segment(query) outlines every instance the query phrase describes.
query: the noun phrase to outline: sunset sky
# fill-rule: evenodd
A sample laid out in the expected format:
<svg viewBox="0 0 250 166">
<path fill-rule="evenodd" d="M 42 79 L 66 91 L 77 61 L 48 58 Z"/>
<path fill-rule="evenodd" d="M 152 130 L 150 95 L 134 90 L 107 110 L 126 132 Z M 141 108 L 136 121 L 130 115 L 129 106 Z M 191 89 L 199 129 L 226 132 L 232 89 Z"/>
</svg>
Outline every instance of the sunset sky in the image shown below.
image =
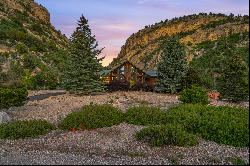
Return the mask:
<svg viewBox="0 0 250 166">
<path fill-rule="evenodd" d="M 150 25 L 163 20 L 196 13 L 197 14 L 201 12 L 206 13 L 212 12 L 214 13 L 235 14 L 248 15 L 249 11 L 249 0 L 172 0 L 34 0 L 44 6 L 49 10 L 52 24 L 59 30 L 69 38 L 74 30 L 75 30 L 77 21 L 82 14 L 88 19 L 93 35 L 95 35 L 100 47 L 106 47 L 101 55 L 106 57 L 103 62 L 103 65 L 107 65 L 111 62 L 113 58 L 117 56 L 120 51 L 122 45 L 124 45 L 126 40 L 131 34 L 136 32 L 141 29 L 146 25 Z"/>
</svg>

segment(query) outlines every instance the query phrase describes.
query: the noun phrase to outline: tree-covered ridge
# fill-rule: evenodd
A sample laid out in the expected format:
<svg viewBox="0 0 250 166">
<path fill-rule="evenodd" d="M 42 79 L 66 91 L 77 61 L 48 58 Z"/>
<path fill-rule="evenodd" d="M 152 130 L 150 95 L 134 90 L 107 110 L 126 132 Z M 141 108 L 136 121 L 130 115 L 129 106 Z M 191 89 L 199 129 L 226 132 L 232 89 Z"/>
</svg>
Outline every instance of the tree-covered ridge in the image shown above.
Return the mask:
<svg viewBox="0 0 250 166">
<path fill-rule="evenodd" d="M 249 33 L 240 33 L 236 34 L 232 34 L 226 37 L 222 37 L 215 41 L 209 41 L 203 42 L 195 46 L 192 51 L 193 59 L 190 64 L 200 77 L 202 82 L 207 88 L 212 89 L 218 89 L 219 79 L 224 72 L 224 70 L 227 66 L 226 65 L 233 54 L 239 55 L 247 67 L 246 71 L 248 74 L 249 66 Z M 245 79 L 249 80 L 247 74 Z"/>
<path fill-rule="evenodd" d="M 147 68 L 156 68 L 156 65 L 160 58 L 155 52 L 159 49 L 161 40 L 170 36 L 176 36 L 180 37 L 180 41 L 184 44 L 190 46 L 188 52 L 196 45 L 205 41 L 211 40 L 213 41 L 217 40 L 221 37 L 236 33 L 245 32 L 249 31 L 249 16 L 235 16 L 232 14 L 229 15 L 208 13 L 210 14 L 201 13 L 197 15 L 195 14 L 178 18 L 175 18 L 171 20 L 166 20 L 151 26 L 147 26 L 142 30 L 130 36 L 121 50 L 117 58 L 109 65 L 112 66 L 116 64 L 125 59 L 135 62 L 139 66 L 143 67 L 143 63 L 140 61 L 144 61 L 148 55 L 148 54 L 152 54 L 151 58 L 148 62 Z"/>
</svg>

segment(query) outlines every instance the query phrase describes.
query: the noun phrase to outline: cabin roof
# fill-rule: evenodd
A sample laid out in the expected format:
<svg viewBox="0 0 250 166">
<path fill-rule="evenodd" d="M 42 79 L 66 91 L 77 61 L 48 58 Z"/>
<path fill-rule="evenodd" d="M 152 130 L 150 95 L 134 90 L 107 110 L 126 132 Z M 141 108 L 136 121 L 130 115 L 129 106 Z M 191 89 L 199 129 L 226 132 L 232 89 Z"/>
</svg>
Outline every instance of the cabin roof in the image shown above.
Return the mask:
<svg viewBox="0 0 250 166">
<path fill-rule="evenodd" d="M 101 76 L 105 76 L 109 74 L 111 71 L 112 70 L 103 70 L 99 72 Z"/>
<path fill-rule="evenodd" d="M 111 71 L 112 71 L 123 65 L 124 63 L 128 62 L 132 64 L 134 66 L 132 63 L 127 60 L 122 60 L 120 63 L 113 67 L 112 67 Z"/>
<path fill-rule="evenodd" d="M 152 77 L 157 77 L 157 70 L 148 70 L 147 69 L 146 74 Z"/>
<path fill-rule="evenodd" d="M 134 66 L 135 67 L 143 72 L 147 75 L 151 77 L 157 77 L 157 70 L 146 70 L 146 71 L 140 68 L 132 63 L 128 60 L 125 60 L 121 61 L 118 65 L 114 66 L 111 70 L 104 70 L 100 71 L 100 75 L 103 76 L 105 76 L 109 74 L 116 69 L 121 66 L 125 63 L 127 62 Z"/>
</svg>

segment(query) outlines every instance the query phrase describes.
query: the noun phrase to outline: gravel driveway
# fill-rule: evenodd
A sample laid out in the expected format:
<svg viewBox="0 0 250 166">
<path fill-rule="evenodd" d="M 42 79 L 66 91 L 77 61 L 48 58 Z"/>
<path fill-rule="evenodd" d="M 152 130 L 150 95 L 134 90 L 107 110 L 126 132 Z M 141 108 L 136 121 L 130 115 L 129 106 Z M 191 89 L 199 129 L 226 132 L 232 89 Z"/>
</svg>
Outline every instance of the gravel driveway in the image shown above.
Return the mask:
<svg viewBox="0 0 250 166">
<path fill-rule="evenodd" d="M 0 165 L 8 165 L 12 164 L 19 165 L 32 165 L 36 164 L 43 165 L 52 165 L 56 164 L 65 165 L 88 165 L 93 164 L 122 165 L 171 165 L 175 164 L 194 165 L 206 165 L 233 164 L 231 159 L 239 159 L 249 164 L 249 148 L 237 148 L 230 146 L 220 145 L 210 141 L 199 140 L 199 145 L 187 148 L 171 146 L 157 147 L 152 147 L 145 143 L 135 140 L 134 134 L 144 127 L 122 123 L 122 124 L 106 128 L 85 131 L 69 132 L 58 130 L 52 132 L 48 134 L 35 139 L 5 140 L 0 140 Z M 130 106 L 141 104 L 148 104 L 158 106 L 162 108 L 168 108 L 179 104 L 178 97 L 173 95 L 139 92 L 117 92 L 94 96 L 74 96 L 67 94 L 61 94 L 57 96 L 51 96 L 45 99 L 28 101 L 24 106 L 20 107 L 11 108 L 6 111 L 12 118 L 17 120 L 30 119 L 44 119 L 52 123 L 57 124 L 64 117 L 71 112 L 85 105 L 92 103 L 96 103 L 101 104 L 106 103 L 110 103 L 124 111 Z M 29 95 L 34 96 L 57 92 L 53 91 L 31 91 Z"/>
</svg>

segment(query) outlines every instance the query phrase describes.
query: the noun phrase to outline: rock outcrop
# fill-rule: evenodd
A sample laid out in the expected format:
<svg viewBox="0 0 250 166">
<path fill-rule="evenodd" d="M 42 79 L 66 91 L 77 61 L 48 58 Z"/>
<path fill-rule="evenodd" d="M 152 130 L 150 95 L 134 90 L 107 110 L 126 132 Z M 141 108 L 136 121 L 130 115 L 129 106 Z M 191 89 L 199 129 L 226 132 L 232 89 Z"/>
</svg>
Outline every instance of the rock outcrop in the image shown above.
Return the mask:
<svg viewBox="0 0 250 166">
<path fill-rule="evenodd" d="M 127 40 L 124 46 L 122 46 L 121 50 L 118 56 L 110 65 L 111 67 L 116 65 L 118 63 L 127 59 L 134 63 L 136 65 L 143 68 L 145 62 L 148 65 L 145 67 L 150 69 L 155 68 L 160 58 L 157 51 L 160 47 L 161 40 L 169 36 L 179 36 L 182 43 L 188 46 L 187 54 L 190 54 L 195 51 L 194 47 L 203 42 L 210 41 L 215 41 L 221 37 L 229 36 L 231 34 L 235 34 L 240 33 L 249 32 L 249 25 L 248 16 L 235 16 L 231 15 L 227 16 L 222 14 L 209 14 L 201 13 L 197 15 L 191 15 L 173 19 L 169 21 L 170 20 L 163 21 L 154 25 L 148 26 L 136 33 L 130 36 Z M 188 60 L 192 60 L 193 55 L 188 55 Z M 150 56 L 148 55 L 153 54 Z"/>
<path fill-rule="evenodd" d="M 11 119 L 7 113 L 5 112 L 0 112 L 0 124 L 10 122 L 11 120 Z"/>
</svg>

